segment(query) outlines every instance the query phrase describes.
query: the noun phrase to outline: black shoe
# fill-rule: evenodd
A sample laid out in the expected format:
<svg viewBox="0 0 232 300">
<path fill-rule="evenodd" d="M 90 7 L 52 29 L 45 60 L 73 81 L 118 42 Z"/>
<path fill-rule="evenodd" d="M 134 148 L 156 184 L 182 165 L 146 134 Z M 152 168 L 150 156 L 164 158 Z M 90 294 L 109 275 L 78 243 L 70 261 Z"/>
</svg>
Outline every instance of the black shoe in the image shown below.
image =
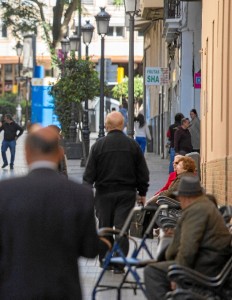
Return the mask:
<svg viewBox="0 0 232 300">
<path fill-rule="evenodd" d="M 5 163 L 2 165 L 2 168 L 4 168 L 9 165 Z"/>
<path fill-rule="evenodd" d="M 108 265 L 106 268 L 106 270 L 110 270 L 108 271 L 114 270 L 113 266 L 112 265 Z M 104 264 L 105 263 L 101 262 L 99 263 L 99 267 L 103 269 L 104 268 Z"/>
<path fill-rule="evenodd" d="M 14 166 L 12 165 L 10 165 L 10 169 L 13 170 L 14 168 Z"/>
<path fill-rule="evenodd" d="M 124 274 L 125 272 L 124 268 L 122 268 L 114 267 L 113 273 L 116 274 Z"/>
</svg>

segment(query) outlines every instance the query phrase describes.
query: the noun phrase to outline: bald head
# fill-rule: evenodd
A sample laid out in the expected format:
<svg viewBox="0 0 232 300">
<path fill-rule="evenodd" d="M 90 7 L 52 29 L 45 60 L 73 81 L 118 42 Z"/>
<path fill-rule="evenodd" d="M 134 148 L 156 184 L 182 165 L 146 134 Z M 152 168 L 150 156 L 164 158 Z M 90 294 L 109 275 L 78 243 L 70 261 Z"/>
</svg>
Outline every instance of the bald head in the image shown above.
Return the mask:
<svg viewBox="0 0 232 300">
<path fill-rule="evenodd" d="M 122 131 L 124 127 L 124 120 L 123 115 L 119 112 L 114 111 L 110 113 L 109 113 L 106 118 L 105 123 L 105 127 L 108 132 L 112 130 L 120 130 Z"/>
<path fill-rule="evenodd" d="M 34 162 L 43 160 L 52 162 L 57 164 L 60 160 L 62 155 L 62 149 L 59 144 L 59 135 L 55 129 L 54 128 L 44 127 L 46 128 L 41 128 L 37 127 L 36 130 L 34 130 L 30 131 L 26 139 L 25 146 L 26 158 L 27 162 L 29 165 Z"/>
</svg>

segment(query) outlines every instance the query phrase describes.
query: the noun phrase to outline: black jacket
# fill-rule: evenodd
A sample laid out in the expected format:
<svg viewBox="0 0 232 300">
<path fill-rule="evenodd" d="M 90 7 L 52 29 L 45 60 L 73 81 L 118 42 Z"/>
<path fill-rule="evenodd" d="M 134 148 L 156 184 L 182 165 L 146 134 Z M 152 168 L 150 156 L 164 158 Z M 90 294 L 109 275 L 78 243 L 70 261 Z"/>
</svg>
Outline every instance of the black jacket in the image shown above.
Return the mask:
<svg viewBox="0 0 232 300">
<path fill-rule="evenodd" d="M 188 153 L 192 152 L 193 149 L 191 141 L 191 135 L 188 129 L 183 129 L 181 125 L 175 132 L 174 139 L 174 145 L 175 151 L 176 153 L 180 153 L 180 151 L 184 151 L 184 152 Z"/>
<path fill-rule="evenodd" d="M 23 134 L 23 128 L 13 121 L 10 123 L 4 122 L 0 128 L 0 133 L 3 129 L 4 131 L 4 140 L 8 141 L 12 141 L 19 137 L 19 136 Z M 17 134 L 18 130 L 20 132 Z"/>
<path fill-rule="evenodd" d="M 132 139 L 127 136 L 120 130 L 114 130 L 109 132 L 107 136 L 100 139 L 92 146 L 83 177 L 84 182 L 86 182 L 92 185 L 95 184 L 96 189 L 101 192 L 108 192 L 132 190 L 137 190 L 140 196 L 145 196 L 149 185 L 149 171 L 143 154 L 138 144 Z"/>
<path fill-rule="evenodd" d="M 175 122 L 175 123 L 169 126 L 169 134 L 170 148 L 174 148 L 174 138 L 175 132 L 181 124 L 177 122 Z"/>
</svg>

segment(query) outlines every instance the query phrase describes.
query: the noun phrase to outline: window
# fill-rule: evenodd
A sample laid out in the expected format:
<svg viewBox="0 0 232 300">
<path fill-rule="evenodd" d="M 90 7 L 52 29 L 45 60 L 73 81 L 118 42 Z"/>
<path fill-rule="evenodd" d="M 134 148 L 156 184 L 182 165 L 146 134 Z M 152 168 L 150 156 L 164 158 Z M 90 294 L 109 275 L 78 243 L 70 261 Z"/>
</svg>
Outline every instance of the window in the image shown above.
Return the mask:
<svg viewBox="0 0 232 300">
<path fill-rule="evenodd" d="M 108 36 L 121 37 L 125 35 L 125 27 L 121 26 L 109 26 L 108 34 L 107 34 Z"/>
<path fill-rule="evenodd" d="M 7 37 L 7 28 L 5 24 L 1 21 L 0 22 L 0 37 L 5 37 L 3 38 Z"/>
<path fill-rule="evenodd" d="M 89 5 L 93 4 L 93 0 L 82 0 L 83 5 L 84 4 L 88 4 L 86 5 L 90 4 Z"/>
</svg>

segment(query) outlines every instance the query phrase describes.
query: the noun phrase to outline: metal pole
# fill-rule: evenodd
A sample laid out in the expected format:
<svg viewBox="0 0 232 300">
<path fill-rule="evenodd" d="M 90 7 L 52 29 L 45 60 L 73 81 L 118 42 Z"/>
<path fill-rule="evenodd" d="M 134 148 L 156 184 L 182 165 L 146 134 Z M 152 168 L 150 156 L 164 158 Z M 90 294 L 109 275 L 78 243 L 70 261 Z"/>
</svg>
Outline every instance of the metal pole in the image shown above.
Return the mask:
<svg viewBox="0 0 232 300">
<path fill-rule="evenodd" d="M 35 76 L 35 68 L 37 64 L 36 59 L 36 35 L 32 35 L 32 44 L 33 60 L 33 76 Z"/>
<path fill-rule="evenodd" d="M 86 54 L 85 52 L 86 60 L 88 60 L 89 56 L 88 51 L 89 53 L 88 48 L 89 48 L 88 45 L 86 45 L 85 50 Z"/>
<path fill-rule="evenodd" d="M 161 158 L 164 159 L 164 87 L 162 84 L 161 93 L 161 154 L 162 154 Z"/>
<path fill-rule="evenodd" d="M 70 114 L 71 121 L 69 127 L 69 142 L 74 142 L 75 144 L 76 140 L 76 131 L 75 114 L 74 115 L 75 108 L 75 104 L 73 101 L 71 104 L 71 116 Z M 66 76 L 65 75 L 65 62 L 67 58 L 67 54 L 69 53 L 65 52 L 64 53 L 64 60 L 62 68 L 62 77 Z"/>
<path fill-rule="evenodd" d="M 26 77 L 26 100 L 25 115 L 25 128 L 27 128 L 29 117 L 28 109 L 29 95 L 29 87 L 30 89 L 29 84 L 29 79 L 30 78 Z"/>
<path fill-rule="evenodd" d="M 129 52 L 128 81 L 128 128 L 127 133 L 129 137 L 133 138 L 134 134 L 134 15 L 130 14 L 129 25 L 129 35 L 130 33 L 129 40 Z"/>
<path fill-rule="evenodd" d="M 69 128 L 69 138 L 70 142 L 74 142 L 75 144 L 76 140 L 76 126 L 74 113 L 75 109 L 75 104 L 76 103 L 72 102 L 71 107 L 71 122 Z"/>
<path fill-rule="evenodd" d="M 18 78 L 19 76 L 18 81 L 18 98 L 20 95 L 20 78 L 21 74 L 20 69 L 20 55 L 18 58 Z"/>
<path fill-rule="evenodd" d="M 18 56 L 18 100 L 17 98 L 18 102 L 16 109 L 17 115 L 17 121 L 21 126 L 21 124 L 22 108 L 20 103 L 21 99 L 20 83 L 21 77 L 20 79 L 21 75 L 20 64 L 21 63 L 20 60 L 20 56 Z"/>
<path fill-rule="evenodd" d="M 100 76 L 100 107 L 99 124 L 99 133 L 98 137 L 100 138 L 105 136 L 104 129 L 104 37 L 102 34 L 101 39 L 101 59 Z"/>
<path fill-rule="evenodd" d="M 81 51 L 81 33 L 82 35 L 81 28 L 81 0 L 79 0 L 78 13 L 78 35 L 80 39 L 79 47 L 78 52 L 78 59 L 80 60 L 82 56 Z"/>
<path fill-rule="evenodd" d="M 90 135 L 89 124 L 88 107 L 88 99 L 85 99 L 84 113 L 83 116 L 83 127 L 82 131 L 83 139 L 83 156 L 81 162 L 81 167 L 84 167 L 86 164 L 87 159 L 89 154 L 90 142 Z M 86 60 L 88 60 L 88 45 L 86 45 Z M 88 83 L 89 82 L 85 83 L 88 84 Z"/>
</svg>

